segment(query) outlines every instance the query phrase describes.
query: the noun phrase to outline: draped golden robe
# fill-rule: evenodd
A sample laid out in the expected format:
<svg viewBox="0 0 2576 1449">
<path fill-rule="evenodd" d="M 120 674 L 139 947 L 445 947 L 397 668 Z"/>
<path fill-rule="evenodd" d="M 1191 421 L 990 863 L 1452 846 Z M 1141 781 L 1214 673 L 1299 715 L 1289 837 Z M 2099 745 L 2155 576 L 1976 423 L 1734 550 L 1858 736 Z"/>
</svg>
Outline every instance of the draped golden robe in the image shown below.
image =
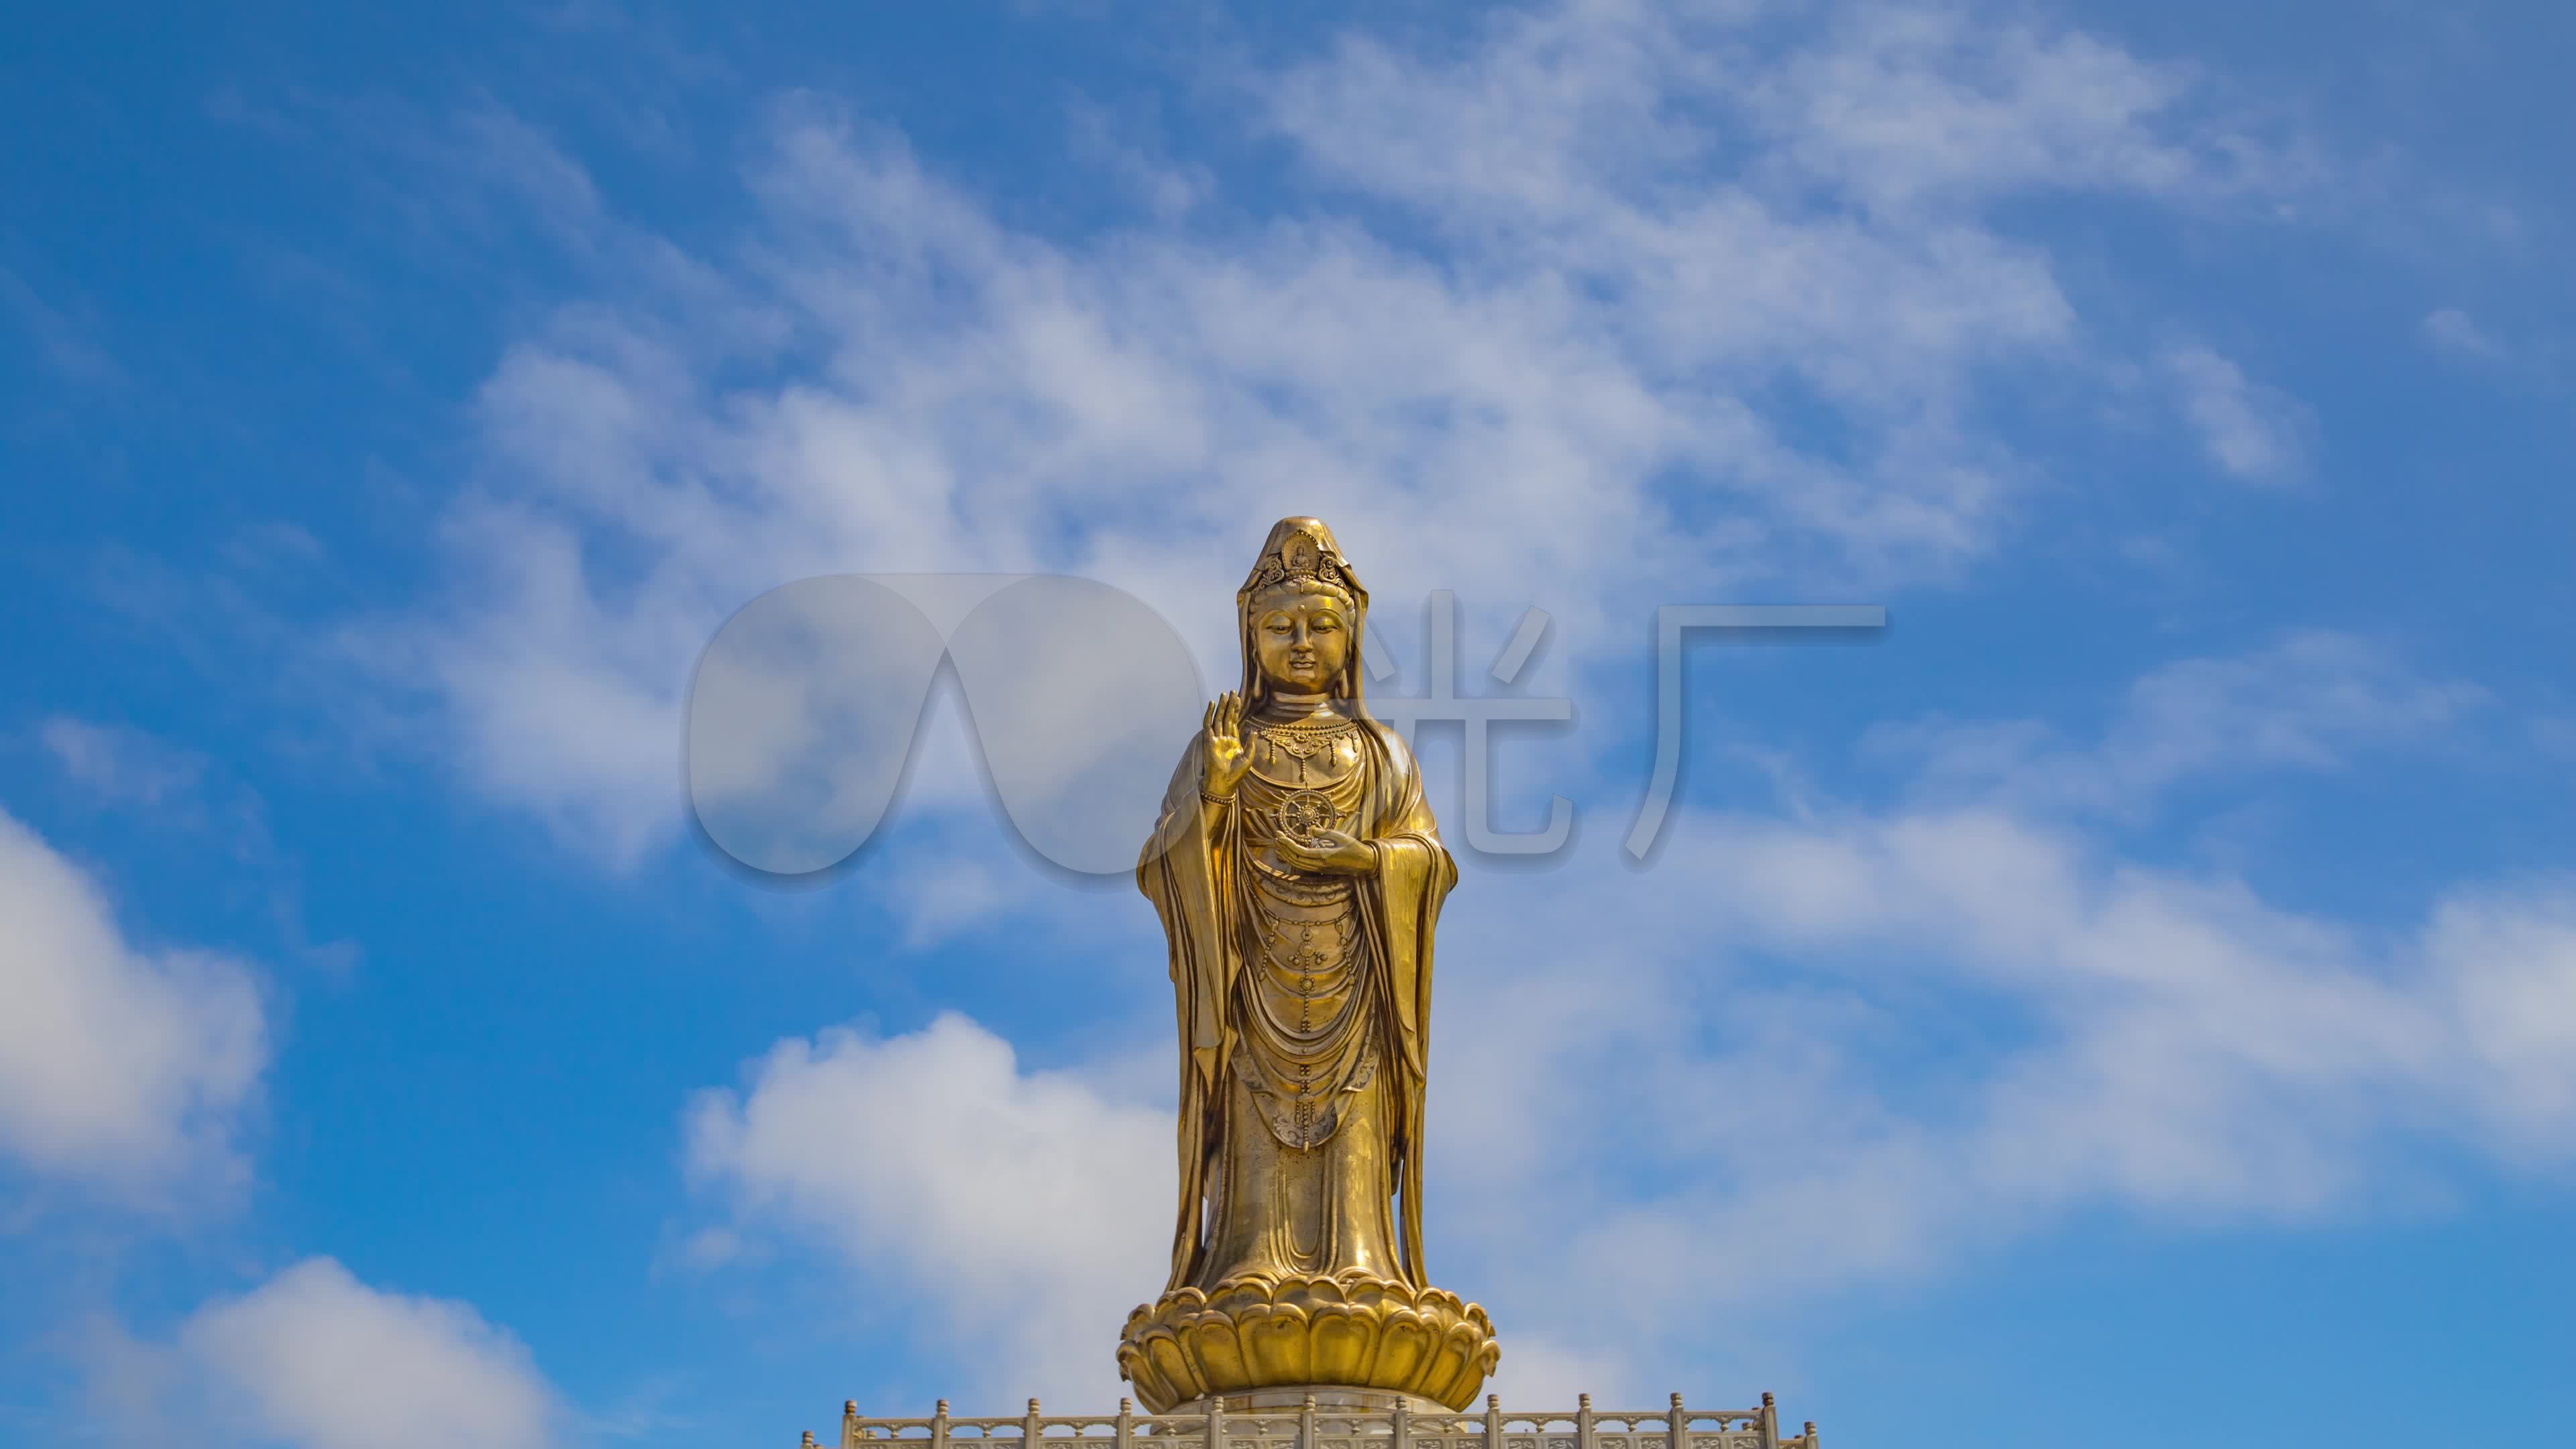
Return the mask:
<svg viewBox="0 0 2576 1449">
<path fill-rule="evenodd" d="M 1346 774 L 1322 786 L 1346 830 L 1372 846 L 1379 868 L 1368 875 L 1299 875 L 1271 855 L 1272 809 L 1293 787 L 1253 772 L 1224 805 L 1203 801 L 1204 736 L 1184 751 L 1137 872 L 1140 888 L 1155 904 L 1165 929 L 1182 1047 L 1178 1215 L 1169 1288 L 1211 1290 L 1231 1280 L 1354 1271 L 1424 1289 L 1421 1214 L 1423 1100 L 1434 925 L 1457 870 L 1438 837 L 1409 748 L 1393 730 L 1365 718 L 1352 720 Z M 1259 760 L 1263 735 L 1287 727 L 1252 720 L 1247 731 Z"/>
</svg>

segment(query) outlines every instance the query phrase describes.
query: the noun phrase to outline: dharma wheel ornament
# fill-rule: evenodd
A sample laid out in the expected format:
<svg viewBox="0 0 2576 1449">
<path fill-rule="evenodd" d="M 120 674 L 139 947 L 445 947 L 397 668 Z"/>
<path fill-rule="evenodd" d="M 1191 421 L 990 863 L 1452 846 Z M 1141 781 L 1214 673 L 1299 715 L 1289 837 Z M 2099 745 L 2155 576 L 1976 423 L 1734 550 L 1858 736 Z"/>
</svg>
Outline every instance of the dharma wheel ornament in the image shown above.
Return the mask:
<svg viewBox="0 0 2576 1449">
<path fill-rule="evenodd" d="M 1422 1258 L 1422 1127 L 1434 929 L 1456 877 L 1402 736 L 1365 714 L 1360 659 L 1368 597 L 1320 520 L 1293 517 L 1276 524 L 1238 595 L 1243 685 L 1213 703 L 1179 764 L 1137 874 L 1164 927 L 1180 1037 L 1179 1200 L 1171 1275 L 1160 1298 L 1130 1315 L 1117 1352 L 1122 1374 L 1153 1413 L 1204 1400 L 1268 1401 L 1276 1390 L 1341 1390 L 1344 1397 L 1467 1408 L 1500 1354 L 1484 1310 L 1430 1284 Z"/>
</svg>

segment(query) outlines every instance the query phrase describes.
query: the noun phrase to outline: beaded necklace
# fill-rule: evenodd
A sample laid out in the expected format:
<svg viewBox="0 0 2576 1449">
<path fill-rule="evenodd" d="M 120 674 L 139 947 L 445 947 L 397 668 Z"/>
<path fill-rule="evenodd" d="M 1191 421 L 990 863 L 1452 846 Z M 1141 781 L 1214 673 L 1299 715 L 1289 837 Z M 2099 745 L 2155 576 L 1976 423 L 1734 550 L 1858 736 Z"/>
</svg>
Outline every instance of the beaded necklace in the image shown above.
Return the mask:
<svg viewBox="0 0 2576 1449">
<path fill-rule="evenodd" d="M 1272 769 L 1284 769 L 1280 756 L 1295 760 L 1296 778 L 1292 781 L 1269 775 L 1263 776 L 1276 784 L 1301 788 L 1310 784 L 1308 761 L 1319 754 L 1329 757 L 1357 733 L 1357 723 L 1347 718 L 1287 723 L 1258 723 L 1255 729 L 1256 738 L 1268 748 Z"/>
</svg>

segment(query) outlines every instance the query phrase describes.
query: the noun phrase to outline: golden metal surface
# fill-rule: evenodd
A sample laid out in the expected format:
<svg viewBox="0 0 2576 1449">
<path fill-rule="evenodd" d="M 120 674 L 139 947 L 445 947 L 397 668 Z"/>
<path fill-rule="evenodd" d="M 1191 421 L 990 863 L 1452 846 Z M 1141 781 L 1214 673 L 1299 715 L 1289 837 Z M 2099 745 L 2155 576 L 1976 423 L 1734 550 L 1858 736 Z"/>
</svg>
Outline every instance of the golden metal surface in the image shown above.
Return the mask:
<svg viewBox="0 0 2576 1449">
<path fill-rule="evenodd" d="M 1366 716 L 1360 662 L 1368 596 L 1319 520 L 1290 517 L 1274 527 L 1238 596 L 1243 686 L 1212 703 L 1176 771 L 1137 877 L 1165 927 L 1181 1049 L 1178 1217 L 1170 1276 L 1160 1300 L 1131 1314 L 1117 1357 L 1141 1400 L 1156 1413 L 1182 1401 L 1276 1387 L 1330 1385 L 1418 1394 L 1454 1408 L 1467 1405 L 1500 1356 L 1484 1311 L 1430 1285 L 1421 1265 L 1421 1139 L 1433 940 L 1440 908 L 1456 877 L 1402 736 Z"/>
</svg>

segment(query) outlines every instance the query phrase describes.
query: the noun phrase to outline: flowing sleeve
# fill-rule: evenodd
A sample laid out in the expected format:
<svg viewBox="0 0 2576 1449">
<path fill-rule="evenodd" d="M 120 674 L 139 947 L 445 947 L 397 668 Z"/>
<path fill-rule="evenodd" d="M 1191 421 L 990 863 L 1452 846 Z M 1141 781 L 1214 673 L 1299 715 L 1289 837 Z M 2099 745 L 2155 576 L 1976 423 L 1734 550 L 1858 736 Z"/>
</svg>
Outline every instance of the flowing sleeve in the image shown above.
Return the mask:
<svg viewBox="0 0 2576 1449">
<path fill-rule="evenodd" d="M 1421 1245 L 1422 1126 L 1434 936 L 1440 909 L 1458 877 L 1454 861 L 1441 843 L 1410 752 L 1397 732 L 1371 721 L 1367 734 L 1376 743 L 1375 820 L 1370 840 L 1379 857 L 1379 869 L 1361 885 L 1373 947 L 1387 988 L 1390 1035 L 1400 1054 L 1396 1075 L 1401 1088 L 1395 1185 L 1401 1199 L 1401 1237 L 1405 1271 L 1416 1287 L 1428 1285 Z"/>
<path fill-rule="evenodd" d="M 1231 1042 L 1224 1014 L 1233 978 L 1232 942 L 1225 926 L 1233 858 L 1240 845 L 1236 807 L 1227 805 L 1210 820 L 1198 788 L 1203 775 L 1204 737 L 1194 735 L 1168 788 L 1157 824 L 1141 854 L 1137 872 L 1139 888 L 1154 904 L 1165 933 L 1181 1051 L 1178 1130 L 1179 1205 L 1170 1289 L 1184 1287 L 1193 1273 L 1198 1253 L 1206 1169 L 1221 1140 L 1221 1102 L 1218 1092 Z"/>
</svg>

